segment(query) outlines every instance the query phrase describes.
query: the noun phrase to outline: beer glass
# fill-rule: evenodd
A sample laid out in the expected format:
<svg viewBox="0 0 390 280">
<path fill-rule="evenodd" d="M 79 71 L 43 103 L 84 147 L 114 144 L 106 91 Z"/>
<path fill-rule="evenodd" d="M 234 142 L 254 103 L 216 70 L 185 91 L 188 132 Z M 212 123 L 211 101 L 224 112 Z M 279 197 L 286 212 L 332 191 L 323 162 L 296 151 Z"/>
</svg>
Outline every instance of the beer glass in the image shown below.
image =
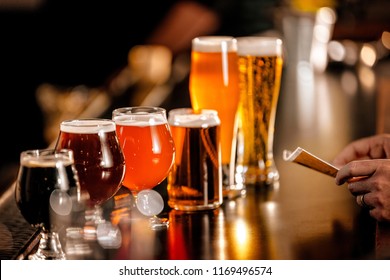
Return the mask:
<svg viewBox="0 0 390 280">
<path fill-rule="evenodd" d="M 20 156 L 20 165 L 16 180 L 15 197 L 18 208 L 23 216 L 33 227 L 41 229 L 39 245 L 37 251 L 29 256 L 29 259 L 49 260 L 60 259 L 67 259 L 61 245 L 58 232 L 61 228 L 70 223 L 73 210 L 77 207 L 77 203 L 80 202 L 80 188 L 74 163 L 72 151 L 67 149 L 55 150 L 43 149 L 41 150 L 27 150 L 22 152 Z"/>
<path fill-rule="evenodd" d="M 190 108 L 180 108 L 169 111 L 168 119 L 176 149 L 174 164 L 168 176 L 168 205 L 177 210 L 189 211 L 208 210 L 218 208 L 222 203 L 223 198 L 222 193 L 222 181 L 220 139 L 220 122 L 217 111 L 204 109 L 197 112 Z"/>
<path fill-rule="evenodd" d="M 91 119 L 75 119 L 62 121 L 60 125 L 60 131 L 56 145 L 56 149 L 60 149 L 67 148 L 73 150 L 75 164 L 80 182 L 81 190 L 89 195 L 88 206 L 85 217 L 86 219 L 85 234 L 92 238 L 96 237 L 96 226 L 105 222 L 102 213 L 102 204 L 115 195 L 119 189 L 124 176 L 125 168 L 124 156 L 121 149 L 116 133 L 116 128 L 115 123 L 110 119 L 89 118 Z"/>
<path fill-rule="evenodd" d="M 228 36 L 203 36 L 192 39 L 191 63 L 189 89 L 192 108 L 196 111 L 203 109 L 211 109 L 217 111 L 220 119 L 221 139 L 223 186 L 224 197 L 229 197 L 237 191 L 240 193 L 243 186 L 236 186 L 234 179 L 234 163 L 237 127 L 236 122 L 236 117 L 239 101 L 238 74 L 237 61 L 238 60 L 236 39 Z"/>
<path fill-rule="evenodd" d="M 282 58 L 282 43 L 281 39 L 270 37 L 251 36 L 245 37 L 237 38 L 238 50 L 238 62 L 240 93 L 238 142 L 237 150 L 236 173 L 236 182 L 248 185 L 270 185 L 279 180 L 279 174 L 274 162 L 273 153 L 274 130 L 275 116 L 276 112 L 281 80 L 283 59 Z"/>
<path fill-rule="evenodd" d="M 162 108 L 149 106 L 139 106 L 135 107 L 124 107 L 113 110 L 112 117 L 116 124 L 117 135 L 124 154 L 126 167 L 125 175 L 122 184 L 129 189 L 135 198 L 137 204 L 137 197 L 140 192 L 144 190 L 150 190 L 159 184 L 166 178 L 174 160 L 175 149 L 169 125 L 167 121 L 166 110 Z M 153 214 L 150 225 L 152 229 L 164 228 L 169 226 L 169 220 L 164 218 L 159 218 Z M 155 195 L 155 193 L 146 191 L 142 194 L 151 194 Z M 144 203 L 147 198 L 143 195 L 142 198 Z M 142 213 L 146 213 L 148 209 L 143 209 Z M 152 208 L 150 213 L 154 212 Z"/>
</svg>

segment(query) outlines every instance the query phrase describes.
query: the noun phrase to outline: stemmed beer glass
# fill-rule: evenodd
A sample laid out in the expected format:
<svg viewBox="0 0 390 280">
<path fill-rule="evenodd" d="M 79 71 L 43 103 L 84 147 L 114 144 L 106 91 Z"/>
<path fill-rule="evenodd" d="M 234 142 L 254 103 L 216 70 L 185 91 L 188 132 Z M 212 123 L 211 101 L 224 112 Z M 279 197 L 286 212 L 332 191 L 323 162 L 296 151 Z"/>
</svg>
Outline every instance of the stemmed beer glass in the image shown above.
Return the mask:
<svg viewBox="0 0 390 280">
<path fill-rule="evenodd" d="M 112 116 L 116 124 L 117 134 L 125 158 L 126 168 L 125 175 L 122 184 L 129 189 L 139 204 L 139 196 L 142 191 L 142 201 L 147 202 L 152 200 L 152 198 L 157 198 L 156 193 L 150 192 L 152 196 L 145 195 L 145 190 L 150 190 L 162 182 L 168 175 L 174 160 L 175 148 L 169 125 L 168 124 L 165 109 L 158 107 L 142 106 L 136 107 L 128 107 L 118 108 L 113 111 Z M 168 219 L 159 218 L 155 216 L 151 220 L 151 228 L 155 229 L 167 227 L 169 223 Z M 158 214 L 153 209 L 149 209 L 151 214 L 149 215 Z M 142 211 L 144 213 L 149 211 Z"/>
<path fill-rule="evenodd" d="M 86 214 L 86 222 L 84 229 L 86 237 L 95 238 L 98 225 L 106 222 L 102 214 L 102 204 L 115 195 L 120 188 L 124 176 L 125 168 L 124 158 L 116 133 L 116 128 L 115 123 L 110 119 L 91 118 L 89 119 L 82 119 L 66 120 L 60 123 L 60 131 L 56 145 L 56 149 L 68 148 L 73 150 L 75 162 L 75 166 L 77 170 L 81 188 L 81 190 L 89 195 Z"/>
<path fill-rule="evenodd" d="M 80 188 L 77 176 L 77 172 L 74 165 L 73 154 L 71 150 L 67 149 L 55 150 L 44 149 L 40 150 L 29 150 L 21 152 L 20 161 L 20 167 L 18 173 L 16 182 L 15 197 L 18 208 L 25 219 L 33 226 L 41 229 L 39 245 L 37 251 L 29 256 L 29 259 L 51 260 L 56 259 L 66 259 L 65 253 L 63 252 L 58 233 L 63 227 L 71 223 L 72 213 L 78 208 L 77 204 L 81 201 Z"/>
</svg>

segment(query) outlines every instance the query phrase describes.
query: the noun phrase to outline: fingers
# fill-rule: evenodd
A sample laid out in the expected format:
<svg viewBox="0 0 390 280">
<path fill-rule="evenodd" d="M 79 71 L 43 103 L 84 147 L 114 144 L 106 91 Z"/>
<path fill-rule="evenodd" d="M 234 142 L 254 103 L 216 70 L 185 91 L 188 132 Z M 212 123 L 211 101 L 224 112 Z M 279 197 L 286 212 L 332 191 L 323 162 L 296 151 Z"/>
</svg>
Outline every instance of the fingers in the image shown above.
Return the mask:
<svg viewBox="0 0 390 280">
<path fill-rule="evenodd" d="M 378 163 L 374 160 L 363 160 L 359 161 L 353 161 L 347 164 L 340 169 L 337 174 L 335 179 L 337 185 L 341 185 L 347 182 L 351 183 L 368 177 L 375 173 L 376 169 L 377 169 Z"/>
<path fill-rule="evenodd" d="M 356 201 L 359 206 L 366 209 L 372 209 L 375 208 L 368 203 L 370 202 L 367 202 L 367 200 L 366 195 L 368 194 L 364 194 L 356 196 Z"/>
</svg>

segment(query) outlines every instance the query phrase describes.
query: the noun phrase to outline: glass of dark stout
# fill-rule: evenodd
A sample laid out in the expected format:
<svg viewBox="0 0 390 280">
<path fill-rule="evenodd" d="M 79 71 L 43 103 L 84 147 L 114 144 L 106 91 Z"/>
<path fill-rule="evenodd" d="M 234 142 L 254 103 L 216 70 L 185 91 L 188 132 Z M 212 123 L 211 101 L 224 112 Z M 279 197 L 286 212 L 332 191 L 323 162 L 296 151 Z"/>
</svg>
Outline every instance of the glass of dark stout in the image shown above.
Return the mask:
<svg viewBox="0 0 390 280">
<path fill-rule="evenodd" d="M 16 180 L 15 197 L 17 205 L 21 213 L 28 223 L 41 230 L 38 248 L 33 254 L 29 255 L 29 259 L 49 260 L 62 259 L 66 259 L 66 256 L 62 248 L 58 232 L 63 227 L 71 224 L 72 220 L 72 215 L 78 207 L 80 197 L 80 187 L 76 170 L 74 165 L 73 152 L 68 149 L 62 149 L 57 151 L 49 149 L 25 150 L 20 154 L 20 166 Z"/>
</svg>

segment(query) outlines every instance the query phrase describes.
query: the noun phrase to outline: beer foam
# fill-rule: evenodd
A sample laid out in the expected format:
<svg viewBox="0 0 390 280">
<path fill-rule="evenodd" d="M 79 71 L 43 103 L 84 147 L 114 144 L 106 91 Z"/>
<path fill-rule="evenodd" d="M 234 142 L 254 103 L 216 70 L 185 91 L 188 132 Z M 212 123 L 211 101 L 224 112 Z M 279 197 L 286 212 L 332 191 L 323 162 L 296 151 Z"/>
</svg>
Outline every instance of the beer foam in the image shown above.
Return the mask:
<svg viewBox="0 0 390 280">
<path fill-rule="evenodd" d="M 268 37 L 250 36 L 247 37 L 241 37 L 237 38 L 237 51 L 238 55 L 243 55 L 264 56 L 282 56 L 282 40 L 275 37 Z"/>
<path fill-rule="evenodd" d="M 95 134 L 99 132 L 110 132 L 115 131 L 115 124 L 112 120 L 106 119 L 79 119 L 75 120 L 63 121 L 60 126 L 60 130 L 64 132 L 70 133 L 89 134 Z"/>
<path fill-rule="evenodd" d="M 60 158 L 60 162 L 61 162 L 63 166 L 67 166 L 73 164 L 72 160 L 64 156 L 60 157 L 54 155 L 51 155 L 53 156 L 43 158 L 31 156 L 27 156 L 22 159 L 21 161 L 21 165 L 28 167 L 41 167 L 39 168 L 55 167 L 58 163 Z"/>
<path fill-rule="evenodd" d="M 211 52 L 232 51 L 237 51 L 237 47 L 236 40 L 234 37 L 228 36 L 202 36 L 200 37 L 194 38 L 192 41 L 192 49 L 193 51 L 202 52 Z"/>
<path fill-rule="evenodd" d="M 220 124 L 220 123 L 219 119 L 214 116 L 212 117 L 207 117 L 211 115 L 199 114 L 187 114 L 183 115 L 174 115 L 169 118 L 169 124 L 172 126 L 177 126 L 193 128 L 206 128 L 212 126 L 216 126 Z"/>
<path fill-rule="evenodd" d="M 140 127 L 153 126 L 165 124 L 167 123 L 167 120 L 162 116 L 156 115 L 151 118 L 150 116 L 146 115 L 122 115 L 120 116 L 116 116 L 115 115 L 114 120 L 117 125 L 126 126 L 136 126 Z"/>
</svg>

